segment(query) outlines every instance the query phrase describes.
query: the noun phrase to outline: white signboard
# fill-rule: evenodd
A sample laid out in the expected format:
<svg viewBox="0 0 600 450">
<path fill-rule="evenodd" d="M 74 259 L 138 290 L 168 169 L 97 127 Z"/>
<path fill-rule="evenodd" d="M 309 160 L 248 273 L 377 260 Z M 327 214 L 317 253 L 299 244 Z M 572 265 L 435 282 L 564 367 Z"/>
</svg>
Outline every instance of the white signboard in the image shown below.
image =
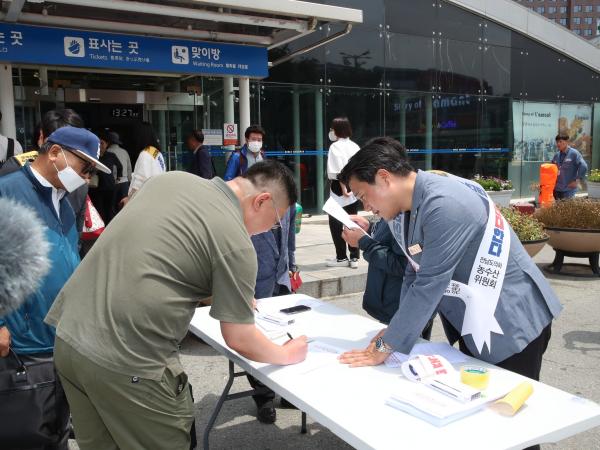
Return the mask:
<svg viewBox="0 0 600 450">
<path fill-rule="evenodd" d="M 223 145 L 227 146 L 230 145 L 238 145 L 238 128 L 237 124 L 233 123 L 224 123 L 223 132 Z"/>
<path fill-rule="evenodd" d="M 222 130 L 218 129 L 201 129 L 204 136 L 204 141 L 203 145 L 208 146 L 223 146 L 223 135 Z"/>
</svg>

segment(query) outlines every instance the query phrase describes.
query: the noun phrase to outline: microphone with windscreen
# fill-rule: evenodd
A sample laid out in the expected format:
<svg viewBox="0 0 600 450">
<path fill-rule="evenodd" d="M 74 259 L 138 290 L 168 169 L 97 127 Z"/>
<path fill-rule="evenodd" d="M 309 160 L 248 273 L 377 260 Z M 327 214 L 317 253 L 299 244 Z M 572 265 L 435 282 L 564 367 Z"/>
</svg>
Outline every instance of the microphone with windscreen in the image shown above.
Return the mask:
<svg viewBox="0 0 600 450">
<path fill-rule="evenodd" d="M 45 235 L 45 226 L 32 209 L 11 199 L 0 198 L 0 318 L 20 307 L 29 295 L 36 291 L 44 277 L 49 272 L 50 264 L 48 257 L 49 245 Z"/>
</svg>

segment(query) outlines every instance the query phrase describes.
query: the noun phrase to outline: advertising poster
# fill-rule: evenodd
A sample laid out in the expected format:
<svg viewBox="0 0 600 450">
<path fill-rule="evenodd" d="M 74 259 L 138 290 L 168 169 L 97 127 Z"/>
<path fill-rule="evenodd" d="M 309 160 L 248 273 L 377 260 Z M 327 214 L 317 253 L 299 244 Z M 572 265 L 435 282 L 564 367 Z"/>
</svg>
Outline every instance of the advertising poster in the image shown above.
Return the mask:
<svg viewBox="0 0 600 450">
<path fill-rule="evenodd" d="M 522 102 L 514 101 L 513 106 L 514 150 L 514 160 L 535 162 L 536 161 L 550 161 L 556 151 L 555 140 L 558 130 L 560 108 L 558 104 L 537 102 Z"/>
<path fill-rule="evenodd" d="M 570 145 L 574 148 L 578 150 L 587 161 L 591 161 L 592 140 L 591 142 L 592 119 L 592 108 L 590 105 L 574 104 L 562 104 L 560 110 L 560 116 L 558 126 L 560 132 L 569 136 L 570 140 Z"/>
</svg>

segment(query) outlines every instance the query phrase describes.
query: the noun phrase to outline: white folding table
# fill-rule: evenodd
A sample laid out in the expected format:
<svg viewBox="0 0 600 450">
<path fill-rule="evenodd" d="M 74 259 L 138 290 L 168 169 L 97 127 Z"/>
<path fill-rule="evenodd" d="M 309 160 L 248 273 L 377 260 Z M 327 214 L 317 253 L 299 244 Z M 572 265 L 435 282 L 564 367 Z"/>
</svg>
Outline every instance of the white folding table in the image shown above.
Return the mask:
<svg viewBox="0 0 600 450">
<path fill-rule="evenodd" d="M 234 364 L 247 373 L 253 376 L 355 448 L 380 450 L 403 448 L 517 449 L 543 443 L 553 443 L 600 425 L 600 406 L 593 402 L 532 380 L 534 392 L 522 409 L 513 417 L 505 417 L 486 409 L 440 428 L 384 404 L 402 376 L 400 370 L 381 366 L 352 369 L 337 362 L 316 368 L 304 363 L 291 366 L 278 366 L 251 362 L 226 346 L 221 334 L 219 323 L 208 315 L 209 308 L 198 308 L 189 329 L 229 360 L 230 377 L 205 432 L 204 443 L 207 449 L 209 433 L 224 401 L 242 396 L 228 393 L 235 377 Z M 299 304 L 307 304 L 312 307 L 311 311 L 295 315 L 296 322 L 288 328 L 293 336 L 304 334 L 317 341 L 346 350 L 365 348 L 374 334 L 382 328 L 382 324 L 303 295 L 292 295 L 259 301 L 260 309 L 272 311 Z M 474 360 L 479 365 L 490 365 Z"/>
</svg>

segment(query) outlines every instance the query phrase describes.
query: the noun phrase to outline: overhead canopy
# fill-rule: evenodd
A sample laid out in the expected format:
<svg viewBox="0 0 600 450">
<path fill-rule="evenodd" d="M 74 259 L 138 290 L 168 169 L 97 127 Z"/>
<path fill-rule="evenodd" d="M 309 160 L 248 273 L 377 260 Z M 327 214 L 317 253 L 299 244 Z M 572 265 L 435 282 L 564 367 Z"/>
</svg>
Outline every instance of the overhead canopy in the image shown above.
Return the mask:
<svg viewBox="0 0 600 450">
<path fill-rule="evenodd" d="M 600 53 L 591 42 L 580 37 L 565 27 L 512 0 L 446 0 L 447 2 L 492 20 L 527 36 L 560 53 L 571 58 L 596 71 L 600 71 Z"/>
<path fill-rule="evenodd" d="M 317 40 L 286 56 L 285 60 L 338 38 L 349 32 L 353 24 L 362 23 L 362 10 L 294 0 L 80 0 L 56 0 L 52 1 L 34 0 L 13 0 L 2 2 L 5 6 L 0 13 L 0 20 L 13 23 L 74 28 L 87 30 L 135 34 L 139 35 L 255 45 L 265 47 L 270 50 L 312 33 L 325 24 L 338 24 L 341 30 L 323 39 Z M 281 63 L 282 59 L 268 63 L 274 65 Z"/>
</svg>

